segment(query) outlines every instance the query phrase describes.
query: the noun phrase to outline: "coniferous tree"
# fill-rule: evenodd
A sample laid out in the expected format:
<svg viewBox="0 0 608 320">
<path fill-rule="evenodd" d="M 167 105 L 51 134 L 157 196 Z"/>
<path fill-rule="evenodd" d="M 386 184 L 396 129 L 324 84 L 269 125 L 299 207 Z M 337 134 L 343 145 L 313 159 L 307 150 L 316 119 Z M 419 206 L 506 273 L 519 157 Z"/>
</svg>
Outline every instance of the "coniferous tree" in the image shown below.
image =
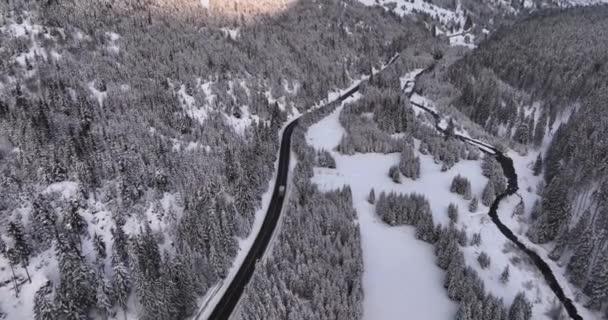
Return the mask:
<svg viewBox="0 0 608 320">
<path fill-rule="evenodd" d="M 473 213 L 477 211 L 478 205 L 478 200 L 476 196 L 474 196 L 470 202 L 469 205 L 469 212 Z"/>
<path fill-rule="evenodd" d="M 112 268 L 113 276 L 112 281 L 113 295 L 118 306 L 122 309 L 124 314 L 124 318 L 126 319 L 127 305 L 128 298 L 131 290 L 131 285 L 129 280 L 129 276 L 127 268 L 124 263 L 115 251 L 112 256 Z"/>
<path fill-rule="evenodd" d="M 500 278 L 500 282 L 504 284 L 506 284 L 509 280 L 510 276 L 509 265 L 507 265 L 501 274 Z"/>
<path fill-rule="evenodd" d="M 16 276 L 14 270 L 13 263 L 16 258 L 18 264 L 18 258 L 17 254 L 14 249 L 8 249 L 6 245 L 6 244 L 0 236 L 0 254 L 1 254 L 6 257 L 6 258 L 9 262 L 9 265 L 11 269 L 14 286 L 14 289 L 16 297 L 18 297 L 19 291 L 16 280 Z"/>
<path fill-rule="evenodd" d="M 51 301 L 50 302 L 49 296 L 53 291 L 52 285 L 50 281 L 38 289 L 34 297 L 34 314 L 36 320 L 51 320 L 56 319 L 55 308 Z"/>
<path fill-rule="evenodd" d="M 481 240 L 482 242 L 481 235 L 479 232 L 473 234 L 470 244 L 474 246 L 477 246 L 481 245 Z"/>
<path fill-rule="evenodd" d="M 38 196 L 32 204 L 31 222 L 32 226 L 32 238 L 39 246 L 41 250 L 47 249 L 50 245 L 53 237 L 57 238 L 57 229 L 55 224 L 56 218 L 55 214 L 49 206 L 47 199 L 42 196 Z"/>
<path fill-rule="evenodd" d="M 77 201 L 74 200 L 70 202 L 70 206 L 68 211 L 65 217 L 64 222 L 66 228 L 74 238 L 75 243 L 81 244 L 78 237 L 84 234 L 86 230 L 87 226 L 86 222 L 78 212 L 79 209 Z"/>
<path fill-rule="evenodd" d="M 458 208 L 455 204 L 451 203 L 450 203 L 447 210 L 447 213 L 451 223 L 456 223 L 458 220 Z"/>
<path fill-rule="evenodd" d="M 540 175 L 541 171 L 542 173 L 543 163 L 542 156 L 539 152 L 539 154 L 534 164 L 533 169 L 533 174 L 536 176 Z"/>
<path fill-rule="evenodd" d="M 19 222 L 9 222 L 8 233 L 14 240 L 15 245 L 14 246 L 15 251 L 19 258 L 20 263 L 26 272 L 29 282 L 32 283 L 31 278 L 29 272 L 27 268 L 29 264 L 30 256 L 32 252 L 32 248 L 25 238 L 25 232 L 22 224 L 18 221 Z"/>
<path fill-rule="evenodd" d="M 584 290 L 589 294 L 590 298 L 588 305 L 591 308 L 595 310 L 600 310 L 603 304 L 608 296 L 608 254 L 603 253 L 599 259 L 591 273 L 594 276 L 590 278 Z"/>
<path fill-rule="evenodd" d="M 523 293 L 516 294 L 516 296 L 510 308 L 509 307 L 508 318 L 511 320 L 530 320 L 532 316 L 532 306 Z"/>
<path fill-rule="evenodd" d="M 376 198 L 374 189 L 372 188 L 368 196 L 368 199 L 367 199 L 370 204 L 375 204 Z"/>
<path fill-rule="evenodd" d="M 543 112 L 539 119 L 537 124 L 536 125 L 534 133 L 534 144 L 536 147 L 540 147 L 543 141 L 545 133 L 547 120 L 546 113 L 547 112 Z"/>
<path fill-rule="evenodd" d="M 95 297 L 96 301 L 96 306 L 100 313 L 103 319 L 108 319 L 109 316 L 111 316 L 113 303 L 111 295 L 112 293 L 112 289 L 110 285 L 103 275 L 101 274 L 97 276 Z"/>
<path fill-rule="evenodd" d="M 400 171 L 399 170 L 398 166 L 393 166 L 389 168 L 389 172 L 388 174 L 394 183 L 401 183 Z"/>
<path fill-rule="evenodd" d="M 495 198 L 495 194 L 494 185 L 491 180 L 489 181 L 484 188 L 482 194 L 481 201 L 484 205 L 490 207 Z"/>
<path fill-rule="evenodd" d="M 420 161 L 419 157 L 416 157 L 412 147 L 406 146 L 401 153 L 400 157 L 399 168 L 400 172 L 406 177 L 410 178 L 414 181 L 420 177 Z"/>
<path fill-rule="evenodd" d="M 465 200 L 470 200 L 472 196 L 471 193 L 471 186 L 470 181 L 466 178 L 459 175 L 458 175 L 453 178 L 450 188 L 450 192 L 456 193 L 463 196 Z"/>
<path fill-rule="evenodd" d="M 57 313 L 62 317 L 70 318 L 73 317 L 84 317 L 94 305 L 95 299 L 95 291 L 89 289 L 95 287 L 94 283 L 93 274 L 78 249 L 72 242 L 68 241 L 64 235 L 60 235 L 56 251 L 59 258 L 60 283 L 54 300 L 57 305 Z"/>
<path fill-rule="evenodd" d="M 590 266 L 591 258 L 592 260 L 593 245 L 590 228 L 588 227 L 588 219 L 581 219 L 575 228 L 583 231 L 578 233 L 575 248 L 572 256 L 570 259 L 566 269 L 569 273 L 571 282 L 577 286 L 581 287 L 585 285 Z"/>
<path fill-rule="evenodd" d="M 478 256 L 477 259 L 482 269 L 486 269 L 490 264 L 491 263 L 491 259 L 485 252 L 481 252 Z"/>
</svg>

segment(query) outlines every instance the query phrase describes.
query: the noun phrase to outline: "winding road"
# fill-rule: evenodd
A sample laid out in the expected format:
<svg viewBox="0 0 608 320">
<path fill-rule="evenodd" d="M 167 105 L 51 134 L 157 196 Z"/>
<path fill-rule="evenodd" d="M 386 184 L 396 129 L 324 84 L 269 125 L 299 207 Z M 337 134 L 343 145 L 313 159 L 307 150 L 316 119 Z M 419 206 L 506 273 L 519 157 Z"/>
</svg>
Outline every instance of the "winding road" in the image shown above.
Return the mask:
<svg viewBox="0 0 608 320">
<path fill-rule="evenodd" d="M 447 130 L 439 125 L 441 118 L 437 112 L 425 106 L 412 101 L 411 99 L 415 91 L 415 85 L 417 78 L 434 67 L 434 65 L 420 72 L 413 80 L 414 84 L 408 92 L 405 92 L 408 96 L 412 105 L 422 109 L 432 115 L 435 121 L 435 126 L 437 130 L 445 135 L 449 135 L 462 141 L 477 146 L 483 152 L 494 156 L 501 166 L 508 183 L 507 188 L 502 194 L 498 195 L 490 207 L 489 216 L 501 233 L 527 255 L 540 271 L 549 286 L 565 308 L 570 318 L 577 320 L 582 319 L 571 299 L 567 297 L 548 264 L 533 250 L 526 247 L 510 229 L 502 223 L 497 213 L 498 208 L 502 200 L 507 197 L 516 194 L 519 189 L 518 184 L 518 177 L 514 168 L 512 159 L 492 146 L 468 137 L 453 133 L 448 133 Z M 407 83 L 404 90 L 408 85 Z"/>
<path fill-rule="evenodd" d="M 286 186 L 288 177 L 291 146 L 291 136 L 298 123 L 298 118 L 287 125 L 282 135 L 277 176 L 270 204 L 259 233 L 256 238 L 252 246 L 231 283 L 211 314 L 208 319 L 229 319 L 239 300 L 243 292 L 245 287 L 249 282 L 255 269 L 256 264 L 263 256 L 269 244 L 279 219 L 285 198 L 285 191 L 280 188 Z"/>
<path fill-rule="evenodd" d="M 270 243 L 279 220 L 285 197 L 285 190 L 288 182 L 289 166 L 291 150 L 291 136 L 298 123 L 299 117 L 289 123 L 285 128 L 282 135 L 277 176 L 270 204 L 259 232 L 251 248 L 225 292 L 213 310 L 208 319 L 219 320 L 226 320 L 230 318 L 239 301 L 246 286 L 252 278 L 257 263 L 264 255 Z M 325 106 L 337 102 L 342 102 L 359 91 L 360 85 L 358 84 L 334 100 L 324 105 Z M 396 54 L 388 61 L 380 71 L 381 72 L 393 63 L 400 56 Z M 196 317 L 197 320 L 200 315 Z"/>
<path fill-rule="evenodd" d="M 277 176 L 270 204 L 260 230 L 251 248 L 225 292 L 213 310 L 209 318 L 215 320 L 225 320 L 229 319 L 237 305 L 247 284 L 251 279 L 257 263 L 264 255 L 270 243 L 278 222 L 285 199 L 285 190 L 288 180 L 290 156 L 291 152 L 291 136 L 300 119 L 295 119 L 285 127 L 282 135 Z M 509 228 L 500 221 L 497 211 L 501 201 L 505 198 L 516 193 L 518 189 L 517 175 L 514 168 L 512 159 L 493 147 L 482 142 L 457 134 L 450 134 L 456 138 L 479 147 L 481 151 L 493 155 L 500 164 L 508 182 L 507 189 L 495 199 L 490 208 L 489 215 L 494 223 L 502 234 L 524 252 L 539 269 L 549 286 L 561 302 L 572 319 L 582 319 L 571 299 L 566 296 L 550 268 L 536 252 L 526 247 Z M 447 134 L 446 130 L 439 125 L 441 118 L 435 111 L 425 106 L 412 102 L 411 104 L 420 108 L 431 114 L 435 120 L 435 125 L 438 131 Z M 410 87 L 409 92 L 405 92 L 410 100 L 415 90 L 416 80 L 423 74 L 433 69 L 434 65 L 417 74 L 413 81 L 406 83 L 404 88 Z M 360 85 L 356 85 L 333 101 L 342 102 L 360 90 Z M 395 55 L 385 66 L 385 68 L 391 65 L 399 56 Z M 411 82 L 415 83 L 411 86 Z"/>
</svg>

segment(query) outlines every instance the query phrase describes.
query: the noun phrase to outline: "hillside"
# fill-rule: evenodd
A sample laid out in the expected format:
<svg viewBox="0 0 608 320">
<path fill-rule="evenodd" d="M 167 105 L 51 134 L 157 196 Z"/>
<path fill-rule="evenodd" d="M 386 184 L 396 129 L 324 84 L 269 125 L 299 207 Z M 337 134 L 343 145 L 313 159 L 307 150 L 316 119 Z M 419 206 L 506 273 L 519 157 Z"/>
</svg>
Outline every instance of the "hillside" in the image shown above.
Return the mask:
<svg viewBox="0 0 608 320">
<path fill-rule="evenodd" d="M 541 198 L 527 206 L 529 213 L 512 225 L 540 246 L 560 267 L 564 275 L 578 291 L 576 298 L 592 309 L 601 311 L 606 302 L 606 232 L 608 227 L 605 217 L 608 191 L 607 176 L 608 143 L 605 137 L 608 132 L 607 115 L 605 107 L 608 71 L 607 61 L 608 25 L 608 6 L 539 12 L 507 28 L 500 29 L 475 50 L 437 76 L 449 81 L 441 90 L 429 80 L 426 89 L 439 95 L 452 92 L 446 100 L 494 135 L 510 141 L 511 146 L 531 154 L 539 154 L 535 162 L 536 174 L 542 174 L 543 178 L 537 189 Z"/>
<path fill-rule="evenodd" d="M 605 0 L 393 0 L 127 0 L 55 1 L 5 0 L 0 9 L 0 319 L 206 319 L 213 313 L 245 320 L 270 319 L 483 319 L 516 320 L 608 317 L 608 113 L 608 4 L 592 6 Z M 241 274 L 242 265 L 250 271 L 237 294 L 227 289 Z M 260 234 L 268 235 L 265 246 L 251 259 L 250 255 Z M 266 226 L 266 211 L 278 213 L 274 225 Z M 237 305 L 220 311 L 225 296 Z"/>
<path fill-rule="evenodd" d="M 433 42 L 416 23 L 358 5 L 346 6 L 330 0 L 317 4 L 302 2 L 259 23 L 237 27 L 206 18 L 200 2 L 150 2 L 146 7 L 133 0 L 86 6 L 81 2 L 48 2 L 12 1 L 0 7 L 2 16 L 0 36 L 0 132 L 1 150 L 0 209 L 1 259 L 0 312 L 10 318 L 122 318 L 122 314 L 143 319 L 187 318 L 197 310 L 201 298 L 226 276 L 236 256 L 245 252 L 268 203 L 267 195 L 277 156 L 279 131 L 287 118 L 298 115 L 327 97 L 328 92 L 346 87 L 402 49 L 403 41 L 413 41 L 422 52 L 430 51 Z"/>
</svg>

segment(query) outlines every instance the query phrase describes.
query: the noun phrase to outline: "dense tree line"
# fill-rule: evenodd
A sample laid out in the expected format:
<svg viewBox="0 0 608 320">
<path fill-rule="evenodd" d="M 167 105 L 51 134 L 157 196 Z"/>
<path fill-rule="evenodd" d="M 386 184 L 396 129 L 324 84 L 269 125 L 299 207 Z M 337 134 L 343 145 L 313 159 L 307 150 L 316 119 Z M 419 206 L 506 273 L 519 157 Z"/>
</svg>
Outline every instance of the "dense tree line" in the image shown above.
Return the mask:
<svg viewBox="0 0 608 320">
<path fill-rule="evenodd" d="M 21 274 L 32 272 L 29 259 L 51 249 L 59 262 L 59 276 L 39 289 L 34 299 L 36 319 L 79 318 L 92 313 L 112 317 L 117 313 L 135 314 L 144 319 L 186 318 L 196 309 L 197 298 L 224 275 L 238 249 L 236 238 L 248 235 L 256 212 L 275 166 L 279 129 L 293 107 L 303 111 L 326 97 L 328 91 L 346 86 L 405 47 L 406 42 L 425 53 L 433 42 L 424 29 L 411 20 L 349 2 L 334 1 L 300 2 L 278 15 L 263 17 L 261 23 L 228 25 L 203 13 L 199 1 L 184 1 L 169 10 L 166 1 L 152 1 L 143 6 L 140 1 L 46 2 L 11 0 L 0 6 L 1 24 L 40 25 L 16 37 L 2 29 L 0 41 L 0 98 L 0 232 L 12 240 L 2 249 L 15 273 L 15 294 L 19 292 Z M 98 209 L 89 204 L 98 200 L 109 213 L 113 232 L 103 235 L 92 232 L 83 216 Z M 166 194 L 174 195 L 180 212 L 154 209 L 165 230 L 150 228 L 147 215 Z M 49 184 L 70 181 L 79 185 L 74 200 L 43 192 Z M 248 115 L 259 118 L 241 131 L 230 124 Z M 222 27 L 239 28 L 236 37 L 227 36 Z M 323 152 L 318 161 L 332 167 L 332 159 Z M 357 301 L 357 276 L 352 276 L 353 301 Z M 141 224 L 140 232 L 127 228 L 134 220 Z M 138 310 L 127 310 L 132 297 Z M 343 310 L 356 313 L 356 302 Z M 29 210 L 23 220 L 19 208 Z M 348 198 L 345 191 L 335 197 Z"/>
<path fill-rule="evenodd" d="M 453 65 L 445 77 L 459 90 L 453 104 L 492 133 L 507 132 L 506 136 L 516 142 L 539 147 L 545 137 L 552 137 L 547 152 L 539 156 L 531 169 L 534 175 L 542 175 L 543 183 L 537 192 L 542 195 L 531 211 L 532 224 L 527 234 L 532 241 L 540 243 L 554 242 L 555 246 L 550 256 L 564 263 L 569 280 L 589 297 L 588 307 L 601 311 L 608 303 L 608 289 L 605 262 L 608 225 L 604 213 L 608 207 L 607 175 L 608 144 L 605 138 L 608 130 L 605 108 L 608 72 L 607 57 L 608 5 L 592 7 L 537 12 L 513 25 L 499 30 L 475 51 Z M 487 203 L 497 191 L 496 184 L 485 187 L 482 202 Z M 569 115 L 569 119 L 560 125 L 555 120 Z M 536 108 L 524 108 L 535 101 L 541 101 Z"/>
<path fill-rule="evenodd" d="M 317 152 L 305 142 L 305 133 L 308 126 L 334 110 L 338 104 L 334 104 L 306 115 L 301 119 L 300 126 L 294 130 L 293 137 L 294 150 L 299 159 L 294 171 L 293 185 L 290 189 L 289 203 L 278 229 L 279 235 L 274 242 L 267 259 L 261 262 L 244 294 L 239 319 L 360 319 L 362 314 L 362 305 L 363 293 L 361 286 L 363 264 L 359 230 L 355 223 L 356 213 L 352 205 L 352 193 L 348 187 L 328 192 L 321 192 L 310 181 Z"/>
<path fill-rule="evenodd" d="M 479 234 L 474 235 L 472 241 L 468 244 L 466 232 L 455 228 L 452 222 L 449 227 L 434 226 L 429 203 L 424 197 L 415 194 L 407 195 L 392 193 L 386 194 L 382 192 L 375 202 L 377 214 L 387 223 L 391 225 L 412 225 L 416 227 L 416 237 L 434 245 L 437 265 L 446 272 L 444 280 L 444 286 L 450 299 L 459 302 L 459 308 L 454 318 L 467 320 L 480 319 L 512 319 L 531 320 L 532 305 L 523 293 L 518 294 L 509 308 L 505 307 L 503 300 L 496 297 L 486 291 L 484 283 L 473 268 L 466 265 L 463 253 L 460 248 L 466 245 L 477 245 L 482 242 Z M 478 261 L 482 268 L 486 268 L 491 262 L 490 257 L 483 251 L 478 257 Z M 508 281 L 508 268 L 500 275 L 504 282 Z M 454 205 L 452 210 L 458 210 Z"/>
</svg>

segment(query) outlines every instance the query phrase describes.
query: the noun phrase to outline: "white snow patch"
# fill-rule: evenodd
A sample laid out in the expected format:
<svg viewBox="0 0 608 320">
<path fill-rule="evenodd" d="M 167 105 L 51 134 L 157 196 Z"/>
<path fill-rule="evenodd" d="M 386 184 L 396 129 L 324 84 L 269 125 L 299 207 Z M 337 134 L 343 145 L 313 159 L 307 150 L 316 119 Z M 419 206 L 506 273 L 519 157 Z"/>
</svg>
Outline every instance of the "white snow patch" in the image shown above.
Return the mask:
<svg viewBox="0 0 608 320">
<path fill-rule="evenodd" d="M 414 81 L 419 74 L 425 70 L 421 68 L 420 68 L 407 73 L 402 77 L 400 79 L 400 86 L 405 94 L 410 94 L 414 87 Z"/>
<path fill-rule="evenodd" d="M 109 44 L 108 42 L 107 49 L 111 52 L 117 54 L 119 53 L 120 49 L 117 43 L 116 42 L 122 37 L 118 34 L 113 32 L 107 32 L 106 35 L 107 35 L 109 39 Z"/>
<path fill-rule="evenodd" d="M 446 319 L 452 317 L 456 310 L 456 305 L 448 299 L 445 291 L 442 286 L 443 272 L 435 265 L 432 245 L 414 239 L 415 228 L 409 226 L 389 227 L 376 216 L 374 207 L 365 201 L 372 187 L 378 196 L 381 191 L 418 192 L 425 188 L 437 189 L 434 171 L 439 172 L 440 168 L 432 162 L 424 162 L 430 167 L 423 167 L 423 174 L 429 178 L 419 184 L 409 182 L 399 185 L 392 183 L 387 174 L 389 167 L 398 162 L 399 154 L 358 154 L 351 156 L 344 156 L 332 151 L 332 156 L 336 159 L 337 169 L 315 168 L 312 180 L 323 190 L 333 190 L 344 185 L 350 185 L 361 231 L 364 267 L 363 280 L 363 288 L 365 296 L 363 309 L 364 313 L 363 319 L 401 319 L 406 315 L 414 319 Z M 344 131 L 338 119 L 342 106 L 327 117 L 310 127 L 306 136 L 307 142 L 318 149 L 332 150 L 339 142 Z M 449 189 L 442 193 L 449 196 Z M 445 204 L 433 203 L 438 207 Z"/>
<path fill-rule="evenodd" d="M 103 102 L 107 96 L 107 92 L 103 92 L 98 90 L 95 86 L 95 81 L 92 81 L 88 83 L 88 88 L 91 92 L 99 104 L 100 107 L 103 107 Z"/>
<path fill-rule="evenodd" d="M 459 6 L 453 11 L 443 8 L 429 2 L 422 0 L 357 0 L 365 5 L 370 6 L 379 5 L 385 8 L 389 8 L 391 4 L 395 4 L 393 11 L 397 14 L 402 16 L 412 14 L 417 12 L 421 12 L 429 14 L 434 19 L 439 21 L 445 25 L 452 22 L 460 22 L 460 26 L 464 25 L 465 19 L 464 13 Z"/>
<path fill-rule="evenodd" d="M 462 34 L 449 37 L 449 42 L 451 46 L 462 46 L 466 47 L 470 49 L 474 49 L 477 47 L 474 43 L 475 39 L 475 35 L 468 33 L 464 33 L 466 34 Z"/>
<path fill-rule="evenodd" d="M 241 115 L 239 119 L 233 115 L 224 115 L 227 122 L 238 134 L 243 135 L 245 134 L 245 130 L 253 123 L 257 123 L 260 119 L 259 116 L 251 114 L 248 106 L 243 106 L 239 109 L 241 110 Z"/>
<path fill-rule="evenodd" d="M 178 92 L 179 101 L 181 105 L 181 107 L 185 110 L 187 115 L 191 118 L 198 121 L 202 125 L 207 118 L 210 110 L 209 105 L 200 101 L 201 106 L 196 105 L 194 97 L 188 94 L 185 89 L 185 85 L 181 85 L 181 86 Z M 207 83 L 201 86 L 205 92 L 205 93 L 210 92 L 210 87 L 211 83 Z M 211 99 L 210 95 L 206 95 L 207 99 Z"/>
<path fill-rule="evenodd" d="M 63 182 L 58 182 L 50 184 L 44 191 L 43 193 L 49 194 L 52 193 L 57 193 L 61 194 L 64 199 L 68 199 L 75 195 L 78 191 L 78 183 L 73 181 L 61 181 Z"/>
<path fill-rule="evenodd" d="M 221 28 L 221 29 L 226 37 L 230 37 L 232 40 L 236 40 L 239 37 L 240 33 L 240 28 L 229 28 L 223 27 L 225 28 Z"/>
</svg>

